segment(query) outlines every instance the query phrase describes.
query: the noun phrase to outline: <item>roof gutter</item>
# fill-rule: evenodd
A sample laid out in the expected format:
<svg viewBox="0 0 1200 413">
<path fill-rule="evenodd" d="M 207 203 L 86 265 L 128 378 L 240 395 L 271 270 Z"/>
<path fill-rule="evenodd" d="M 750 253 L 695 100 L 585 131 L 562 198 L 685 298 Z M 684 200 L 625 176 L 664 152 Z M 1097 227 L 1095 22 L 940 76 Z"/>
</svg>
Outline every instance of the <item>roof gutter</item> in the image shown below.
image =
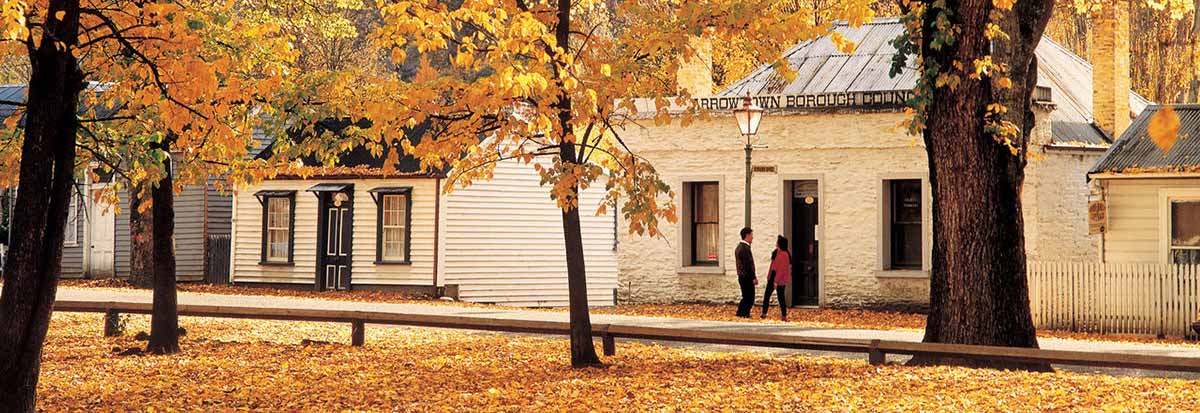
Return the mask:
<svg viewBox="0 0 1200 413">
<path fill-rule="evenodd" d="M 1125 173 L 1103 172 L 1097 173 L 1088 173 L 1089 179 L 1143 179 L 1166 178 L 1200 178 L 1200 172 L 1157 172 L 1135 173 Z"/>
<path fill-rule="evenodd" d="M 1110 146 L 1106 145 L 1098 145 L 1090 144 L 1082 145 L 1060 144 L 1051 143 L 1051 144 L 1044 146 L 1048 149 L 1059 150 L 1070 150 L 1094 152 L 1103 152 L 1108 150 Z"/>
</svg>

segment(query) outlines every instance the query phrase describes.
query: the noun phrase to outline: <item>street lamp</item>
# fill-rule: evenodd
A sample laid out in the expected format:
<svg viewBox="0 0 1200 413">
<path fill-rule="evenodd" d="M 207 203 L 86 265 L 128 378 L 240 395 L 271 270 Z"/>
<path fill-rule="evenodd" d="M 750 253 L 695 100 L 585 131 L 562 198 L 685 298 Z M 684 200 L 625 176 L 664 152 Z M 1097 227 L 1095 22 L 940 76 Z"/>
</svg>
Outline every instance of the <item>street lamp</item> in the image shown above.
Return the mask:
<svg viewBox="0 0 1200 413">
<path fill-rule="evenodd" d="M 745 228 L 751 228 L 751 189 L 752 167 L 752 150 L 756 147 L 752 143 L 752 138 L 756 135 L 764 112 L 764 109 L 754 104 L 748 91 L 741 107 L 733 110 L 733 114 L 742 135 L 745 139 L 745 195 L 744 206 Z"/>
</svg>

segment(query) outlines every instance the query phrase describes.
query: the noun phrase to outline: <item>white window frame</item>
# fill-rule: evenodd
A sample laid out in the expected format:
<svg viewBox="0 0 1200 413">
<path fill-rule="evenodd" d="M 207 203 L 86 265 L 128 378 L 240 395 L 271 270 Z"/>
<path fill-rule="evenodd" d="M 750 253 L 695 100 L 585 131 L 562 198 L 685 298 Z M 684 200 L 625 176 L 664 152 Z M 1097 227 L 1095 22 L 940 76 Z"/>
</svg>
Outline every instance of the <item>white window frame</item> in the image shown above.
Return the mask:
<svg viewBox="0 0 1200 413">
<path fill-rule="evenodd" d="M 291 202 L 294 201 L 288 197 L 271 196 L 273 197 L 267 197 L 266 203 L 267 213 L 265 219 L 267 220 L 265 224 L 266 232 L 263 236 L 266 237 L 266 251 L 264 257 L 265 261 L 271 263 L 287 263 L 291 254 L 291 250 L 292 246 L 290 240 L 292 236 L 291 232 L 292 208 Z M 271 219 L 273 212 L 271 208 L 273 202 L 278 200 L 285 202 L 287 214 L 281 227 L 280 225 L 272 226 Z M 287 246 L 282 256 L 272 255 L 272 241 L 271 234 L 276 231 L 280 231 L 284 231 L 286 237 L 289 238 L 283 241 Z"/>
<path fill-rule="evenodd" d="M 927 175 L 922 173 L 891 173 L 880 175 L 878 179 L 877 220 L 878 224 L 877 231 L 878 244 L 877 249 L 877 270 L 875 274 L 877 278 L 928 278 L 931 269 L 932 245 L 932 196 L 930 183 Z M 920 270 L 912 269 L 891 269 L 891 233 L 890 210 L 891 206 L 890 183 L 896 180 L 919 180 L 921 184 L 922 202 L 921 210 L 922 220 L 922 264 Z"/>
<path fill-rule="evenodd" d="M 1171 244 L 1172 230 L 1172 226 L 1171 203 L 1177 201 L 1200 201 L 1200 189 L 1192 188 L 1165 188 L 1159 190 L 1160 246 L 1160 259 L 1162 264 L 1171 264 L 1171 254 L 1172 248 Z"/>
<path fill-rule="evenodd" d="M 79 246 L 78 200 L 78 196 L 75 185 L 71 186 L 70 193 L 68 214 L 66 222 L 66 227 L 64 233 L 64 246 L 71 247 L 75 247 Z"/>
<path fill-rule="evenodd" d="M 380 228 L 379 236 L 381 237 L 380 244 L 380 261 L 387 262 L 408 262 L 409 258 L 406 252 L 410 242 L 408 229 L 409 213 L 410 215 L 408 194 L 381 194 L 380 205 L 382 212 L 379 224 Z M 389 230 L 399 231 L 402 240 L 399 251 L 399 255 L 388 255 L 387 240 L 386 235 Z M 397 200 L 397 205 L 401 208 L 403 213 L 399 215 L 399 223 L 387 224 L 388 208 L 388 202 L 389 198 L 393 198 Z"/>
<path fill-rule="evenodd" d="M 730 224 L 730 218 L 727 214 L 726 203 L 726 194 L 729 190 L 723 175 L 695 175 L 679 181 L 680 190 L 677 196 L 677 204 L 686 215 L 678 221 L 678 252 L 677 259 L 678 264 L 677 273 L 682 274 L 724 274 L 726 270 L 726 258 L 731 252 L 726 250 L 726 229 Z M 691 228 L 692 224 L 690 215 L 691 197 L 691 184 L 712 183 L 717 183 L 719 193 L 718 208 L 719 219 L 718 232 L 718 256 L 716 265 L 707 265 L 699 266 L 691 265 L 691 254 L 694 247 L 691 243 Z M 741 220 L 737 220 L 740 226 Z"/>
</svg>

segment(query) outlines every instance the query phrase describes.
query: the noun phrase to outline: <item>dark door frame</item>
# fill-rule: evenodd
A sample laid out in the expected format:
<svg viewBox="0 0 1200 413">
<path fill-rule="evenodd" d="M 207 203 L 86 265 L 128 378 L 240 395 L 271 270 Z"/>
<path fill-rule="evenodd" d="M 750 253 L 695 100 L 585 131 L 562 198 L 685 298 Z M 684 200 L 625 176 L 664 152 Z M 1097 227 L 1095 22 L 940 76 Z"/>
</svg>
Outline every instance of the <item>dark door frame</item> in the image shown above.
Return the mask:
<svg viewBox="0 0 1200 413">
<path fill-rule="evenodd" d="M 804 181 L 812 181 L 817 183 L 817 208 L 816 215 L 817 225 L 814 235 L 817 245 L 816 257 L 817 263 L 816 268 L 817 276 L 816 283 L 818 307 L 824 306 L 826 301 L 825 289 L 826 259 L 824 249 L 819 246 L 824 239 L 825 209 L 822 205 L 824 194 L 824 174 L 781 174 L 779 183 L 780 195 L 780 233 L 788 238 L 794 256 L 799 244 L 795 239 L 793 219 L 794 213 L 793 209 L 794 183 Z M 793 299 L 795 292 L 795 286 L 799 280 L 793 276 L 793 291 L 787 295 L 789 299 Z M 793 301 L 792 305 L 799 305 Z"/>
<path fill-rule="evenodd" d="M 314 277 L 314 286 L 317 291 L 336 290 L 350 290 L 352 285 L 353 259 L 354 197 L 353 184 L 321 184 L 309 189 L 318 199 L 316 211 L 317 216 L 316 265 Z M 345 209 L 340 218 L 341 222 L 342 244 L 338 246 L 340 255 L 332 260 L 328 254 L 329 230 L 329 218 L 328 209 L 334 206 L 334 199 L 336 193 L 346 193 L 347 199 L 342 202 L 341 208 Z M 337 270 L 332 274 L 336 279 L 330 280 L 330 274 L 327 268 L 330 264 L 337 266 Z"/>
</svg>

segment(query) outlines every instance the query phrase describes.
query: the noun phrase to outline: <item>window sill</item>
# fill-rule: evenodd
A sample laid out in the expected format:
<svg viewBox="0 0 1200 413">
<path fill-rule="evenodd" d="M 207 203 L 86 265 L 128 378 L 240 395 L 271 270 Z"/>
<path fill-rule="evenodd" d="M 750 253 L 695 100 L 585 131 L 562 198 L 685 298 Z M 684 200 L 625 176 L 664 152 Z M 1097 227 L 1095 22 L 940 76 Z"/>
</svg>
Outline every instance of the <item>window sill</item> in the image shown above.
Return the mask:
<svg viewBox="0 0 1200 413">
<path fill-rule="evenodd" d="M 930 275 L 929 271 L 919 270 L 878 270 L 873 273 L 876 278 L 887 279 L 928 279 Z"/>
<path fill-rule="evenodd" d="M 278 262 L 260 261 L 257 265 L 264 266 L 294 266 L 294 262 Z"/>
<path fill-rule="evenodd" d="M 395 265 L 408 266 L 412 265 L 412 261 L 391 261 L 377 260 L 373 262 L 376 265 Z"/>
<path fill-rule="evenodd" d="M 677 274 L 696 274 L 717 275 L 721 275 L 725 274 L 725 268 L 722 266 L 686 266 L 677 268 Z"/>
</svg>

